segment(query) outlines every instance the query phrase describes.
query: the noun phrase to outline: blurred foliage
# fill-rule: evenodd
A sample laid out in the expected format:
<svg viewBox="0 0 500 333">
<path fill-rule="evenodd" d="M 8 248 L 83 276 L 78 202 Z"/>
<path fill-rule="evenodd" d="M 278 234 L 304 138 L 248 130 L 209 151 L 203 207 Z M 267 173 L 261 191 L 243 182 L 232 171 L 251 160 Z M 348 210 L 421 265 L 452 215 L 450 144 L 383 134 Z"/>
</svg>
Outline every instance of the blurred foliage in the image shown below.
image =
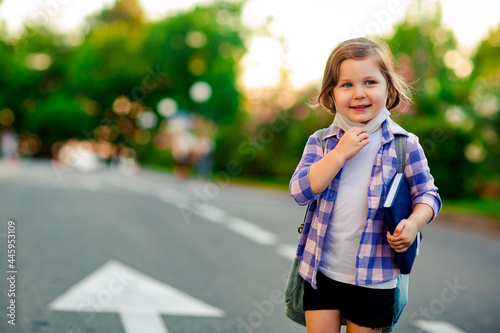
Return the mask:
<svg viewBox="0 0 500 333">
<path fill-rule="evenodd" d="M 1 127 L 8 128 L 11 124 L 18 133 L 28 132 L 39 137 L 43 144 L 32 155 L 50 157 L 54 143 L 70 139 L 108 140 L 117 145 L 128 145 L 135 149 L 142 162 L 156 163 L 166 154 L 155 146 L 155 138 L 166 131 L 166 117 L 159 114 L 157 107 L 159 101 L 167 97 L 175 101 L 178 109 L 198 114 L 216 122 L 221 133 L 230 133 L 239 141 L 243 140 L 242 136 L 231 130 L 239 126 L 245 117 L 241 104 L 243 97 L 236 83 L 239 63 L 246 51 L 243 37 L 245 30 L 240 19 L 243 1 L 218 1 L 210 5 L 198 6 L 188 11 L 178 12 L 159 21 L 150 23 L 146 21 L 137 0 L 117 0 L 114 6 L 88 17 L 82 42 L 73 43 L 70 36 L 56 35 L 42 24 L 27 22 L 21 36 L 16 41 L 0 35 L 0 65 L 3 75 L 0 79 L 3 89 L 0 99 L 1 108 L 13 110 L 15 122 Z M 197 82 L 205 82 L 211 91 L 207 101 L 194 100 L 189 89 Z M 142 128 L 139 117 L 146 112 L 153 112 L 159 120 L 152 127 Z M 114 103 L 125 100 L 129 105 L 125 113 L 116 112 Z M 235 150 L 235 141 L 220 145 L 229 150 Z M 109 135 L 102 137 L 103 126 Z"/>
<path fill-rule="evenodd" d="M 133 147 L 140 162 L 168 168 L 174 161 L 165 135 L 170 118 L 158 111 L 158 104 L 167 97 L 175 101 L 178 109 L 214 122 L 218 127 L 209 134 L 215 135 L 216 145 L 214 179 L 222 179 L 226 176 L 273 178 L 280 182 L 288 180 L 296 167 L 308 136 L 316 130 L 330 125 L 333 117 L 325 111 L 312 110 L 307 107 L 317 90 L 317 85 L 296 91 L 291 88 L 285 70 L 280 84 L 273 88 L 242 91 L 238 84 L 240 65 L 249 37 L 259 32 L 250 30 L 241 23 L 241 14 L 245 1 L 217 1 L 172 14 L 157 22 L 147 22 L 136 0 L 117 0 L 114 6 L 88 17 L 81 40 L 54 33 L 42 25 L 28 21 L 21 36 L 15 40 L 0 31 L 0 83 L 3 89 L 0 99 L 0 125 L 3 129 L 14 128 L 21 138 L 27 137 L 40 145 L 30 153 L 35 156 L 51 157 L 53 145 L 71 138 L 110 142 L 115 145 Z M 399 71 L 413 85 L 415 104 L 401 108 L 406 112 L 392 116 L 394 120 L 419 137 L 442 197 L 500 197 L 500 118 L 500 26 L 490 31 L 489 35 L 472 51 L 458 44 L 452 32 L 443 25 L 439 5 L 433 11 L 410 15 L 396 26 L 393 35 L 385 37 L 393 52 Z M 192 87 L 201 82 L 209 85 L 208 97 L 202 100 L 193 97 Z M 141 125 L 141 114 L 158 119 L 149 126 Z"/>
</svg>

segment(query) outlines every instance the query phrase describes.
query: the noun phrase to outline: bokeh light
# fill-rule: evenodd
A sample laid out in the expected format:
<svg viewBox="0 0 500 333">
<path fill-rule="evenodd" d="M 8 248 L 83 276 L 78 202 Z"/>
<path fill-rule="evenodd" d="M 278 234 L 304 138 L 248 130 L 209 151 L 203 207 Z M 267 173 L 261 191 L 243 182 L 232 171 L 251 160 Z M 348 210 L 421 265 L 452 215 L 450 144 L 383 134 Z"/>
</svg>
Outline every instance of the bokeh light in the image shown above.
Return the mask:
<svg viewBox="0 0 500 333">
<path fill-rule="evenodd" d="M 121 115 L 125 115 L 129 113 L 131 105 L 129 100 L 127 97 L 121 96 L 117 98 L 116 98 L 113 104 L 113 109 L 116 114 Z"/>
<path fill-rule="evenodd" d="M 141 145 L 145 145 L 149 143 L 151 139 L 151 134 L 148 130 L 144 129 L 136 129 L 134 133 L 134 138 L 135 142 Z"/>
<path fill-rule="evenodd" d="M 461 107 L 457 106 L 454 106 L 447 109 L 445 115 L 448 122 L 453 125 L 456 126 L 460 125 L 466 121 L 467 117 L 464 111 Z"/>
<path fill-rule="evenodd" d="M 11 125 L 14 121 L 15 120 L 15 116 L 11 109 L 2 109 L 4 110 L 0 111 L 0 124 L 7 126 Z"/>
<path fill-rule="evenodd" d="M 177 103 L 174 99 L 170 98 L 165 98 L 161 100 L 160 100 L 157 106 L 158 111 L 162 116 L 166 117 L 170 117 L 176 113 L 178 108 Z"/>
<path fill-rule="evenodd" d="M 210 85 L 206 82 L 202 81 L 198 81 L 191 86 L 189 90 L 189 94 L 192 100 L 198 103 L 202 103 L 205 102 L 211 97 L 212 93 L 212 89 Z"/>
<path fill-rule="evenodd" d="M 191 58 L 188 64 L 188 69 L 191 73 L 192 74 L 196 76 L 199 76 L 205 73 L 207 68 L 207 64 L 206 64 L 205 60 L 199 57 L 195 57 Z"/>
<path fill-rule="evenodd" d="M 29 54 L 26 58 L 26 65 L 31 69 L 36 70 L 40 70 L 40 71 L 48 69 L 52 63 L 52 59 L 51 56 L 45 53 L 31 53 L 33 54 Z"/>
<path fill-rule="evenodd" d="M 152 111 L 145 111 L 136 119 L 137 123 L 141 128 L 146 129 L 151 129 L 155 127 L 157 125 L 158 121 L 158 116 Z"/>
<path fill-rule="evenodd" d="M 482 162 L 486 157 L 486 151 L 480 142 L 476 141 L 474 141 L 466 146 L 464 150 L 464 153 L 467 159 L 472 162 L 477 163 Z"/>
<path fill-rule="evenodd" d="M 206 36 L 203 32 L 197 31 L 190 31 L 186 36 L 186 44 L 192 48 L 201 48 L 205 46 L 207 42 L 207 38 Z"/>
</svg>

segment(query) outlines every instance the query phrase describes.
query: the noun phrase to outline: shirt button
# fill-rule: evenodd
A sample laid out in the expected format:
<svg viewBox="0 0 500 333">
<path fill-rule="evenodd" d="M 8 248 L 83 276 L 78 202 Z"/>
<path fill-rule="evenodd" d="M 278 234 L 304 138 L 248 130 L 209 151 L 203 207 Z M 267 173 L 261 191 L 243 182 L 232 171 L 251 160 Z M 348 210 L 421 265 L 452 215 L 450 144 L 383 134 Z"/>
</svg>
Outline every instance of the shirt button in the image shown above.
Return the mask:
<svg viewBox="0 0 500 333">
<path fill-rule="evenodd" d="M 372 191 L 376 188 L 373 186 L 374 185 L 370 186 L 370 190 Z"/>
<path fill-rule="evenodd" d="M 374 221 L 372 219 L 368 219 L 367 221 L 368 223 L 372 223 Z"/>
<path fill-rule="evenodd" d="M 361 259 L 364 257 L 362 256 L 364 255 L 360 254 L 357 256 Z"/>
</svg>

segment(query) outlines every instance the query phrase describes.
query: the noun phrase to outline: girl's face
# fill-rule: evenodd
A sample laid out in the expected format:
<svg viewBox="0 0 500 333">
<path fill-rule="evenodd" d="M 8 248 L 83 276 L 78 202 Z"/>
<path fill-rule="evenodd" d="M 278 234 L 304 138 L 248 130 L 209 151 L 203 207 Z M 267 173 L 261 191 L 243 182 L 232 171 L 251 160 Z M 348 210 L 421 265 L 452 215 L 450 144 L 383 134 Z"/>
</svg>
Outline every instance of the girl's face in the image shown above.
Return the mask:
<svg viewBox="0 0 500 333">
<path fill-rule="evenodd" d="M 342 62 L 339 72 L 338 84 L 334 88 L 334 95 L 336 110 L 345 117 L 352 121 L 366 124 L 372 119 L 378 115 L 386 105 L 387 83 L 374 58 L 368 56 L 365 60 L 359 60 L 349 59 Z"/>
</svg>

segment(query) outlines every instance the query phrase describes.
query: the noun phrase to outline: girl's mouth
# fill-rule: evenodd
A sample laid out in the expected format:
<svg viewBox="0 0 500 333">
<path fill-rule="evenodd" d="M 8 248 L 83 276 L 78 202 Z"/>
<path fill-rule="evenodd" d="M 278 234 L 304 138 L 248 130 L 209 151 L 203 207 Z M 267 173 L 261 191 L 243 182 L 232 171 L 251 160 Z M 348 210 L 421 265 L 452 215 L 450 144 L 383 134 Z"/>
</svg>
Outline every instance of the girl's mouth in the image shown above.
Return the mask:
<svg viewBox="0 0 500 333">
<path fill-rule="evenodd" d="M 358 105 L 356 106 L 350 106 L 350 108 L 354 109 L 356 111 L 362 111 L 366 109 L 372 105 Z"/>
</svg>

